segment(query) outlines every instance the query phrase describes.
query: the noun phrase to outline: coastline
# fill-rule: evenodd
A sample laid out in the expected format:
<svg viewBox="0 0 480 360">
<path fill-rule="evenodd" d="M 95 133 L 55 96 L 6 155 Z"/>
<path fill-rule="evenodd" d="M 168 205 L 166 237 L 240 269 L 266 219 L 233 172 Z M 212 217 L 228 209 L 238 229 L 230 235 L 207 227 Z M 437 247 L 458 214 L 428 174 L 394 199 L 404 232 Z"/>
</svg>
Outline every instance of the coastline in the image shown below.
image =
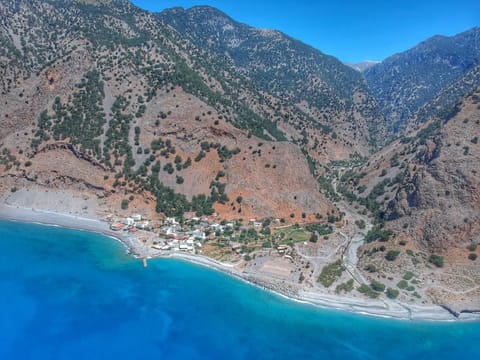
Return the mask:
<svg viewBox="0 0 480 360">
<path fill-rule="evenodd" d="M 265 290 L 269 291 L 289 300 L 312 305 L 327 309 L 332 309 L 373 316 L 403 320 L 422 321 L 453 321 L 480 320 L 480 314 L 472 314 L 462 313 L 457 317 L 440 305 L 418 305 L 406 304 L 391 300 L 370 300 L 323 293 L 298 289 L 291 290 L 284 284 L 278 284 L 273 280 L 256 274 L 246 273 L 235 269 L 234 265 L 222 263 L 204 256 L 176 252 L 154 254 L 148 258 L 171 258 L 186 261 L 217 270 Z M 108 223 L 99 219 L 82 217 L 55 212 L 23 207 L 12 206 L 1 203 L 0 208 L 0 220 L 34 223 L 53 226 L 57 226 L 102 234 L 121 242 L 133 256 L 146 257 L 141 255 L 137 255 L 129 237 L 109 230 Z"/>
</svg>

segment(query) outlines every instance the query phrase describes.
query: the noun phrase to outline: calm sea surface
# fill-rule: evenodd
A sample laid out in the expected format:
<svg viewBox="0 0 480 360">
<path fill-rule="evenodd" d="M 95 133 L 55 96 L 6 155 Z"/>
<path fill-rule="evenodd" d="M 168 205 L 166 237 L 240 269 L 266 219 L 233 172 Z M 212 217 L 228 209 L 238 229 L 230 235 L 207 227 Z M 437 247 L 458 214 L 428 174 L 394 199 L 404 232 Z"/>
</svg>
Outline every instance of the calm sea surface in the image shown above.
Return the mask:
<svg viewBox="0 0 480 360">
<path fill-rule="evenodd" d="M 391 320 L 320 309 L 286 300 L 215 271 L 177 260 L 156 259 L 150 261 L 146 270 L 140 261 L 126 255 L 123 245 L 104 236 L 66 229 L 13 222 L 0 222 L 0 359 L 416 359 L 480 359 L 480 323 L 434 323 Z"/>
</svg>

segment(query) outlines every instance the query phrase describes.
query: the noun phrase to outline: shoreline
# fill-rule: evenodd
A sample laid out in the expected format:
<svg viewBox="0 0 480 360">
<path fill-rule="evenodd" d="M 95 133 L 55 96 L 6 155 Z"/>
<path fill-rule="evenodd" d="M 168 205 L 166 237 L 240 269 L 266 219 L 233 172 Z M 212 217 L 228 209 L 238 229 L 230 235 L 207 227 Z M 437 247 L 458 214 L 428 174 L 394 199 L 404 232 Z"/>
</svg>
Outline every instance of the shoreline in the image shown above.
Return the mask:
<svg viewBox="0 0 480 360">
<path fill-rule="evenodd" d="M 153 255 L 149 258 L 170 258 L 185 261 L 216 270 L 257 287 L 263 290 L 268 291 L 288 300 L 311 305 L 326 309 L 331 309 L 353 313 L 400 320 L 445 322 L 462 321 L 471 321 L 480 320 L 480 314 L 475 314 L 462 313 L 457 317 L 440 305 L 418 305 L 406 304 L 391 300 L 371 300 L 343 296 L 312 291 L 299 290 L 287 291 L 285 284 L 278 285 L 274 280 L 260 275 L 243 272 L 236 269 L 234 265 L 226 264 L 204 256 L 177 252 L 168 252 Z M 43 210 L 0 204 L 0 220 L 33 223 L 44 225 L 55 226 L 96 233 L 112 238 L 122 243 L 129 254 L 141 259 L 145 256 L 137 255 L 128 237 L 110 230 L 107 222 L 97 219 L 83 217 Z"/>
</svg>

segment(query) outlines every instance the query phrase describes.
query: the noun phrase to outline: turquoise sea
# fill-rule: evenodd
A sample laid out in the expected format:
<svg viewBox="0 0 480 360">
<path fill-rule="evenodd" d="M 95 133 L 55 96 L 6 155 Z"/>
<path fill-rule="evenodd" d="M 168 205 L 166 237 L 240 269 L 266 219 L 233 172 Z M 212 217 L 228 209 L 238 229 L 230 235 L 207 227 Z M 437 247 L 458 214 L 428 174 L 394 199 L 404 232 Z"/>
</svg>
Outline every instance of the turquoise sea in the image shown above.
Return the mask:
<svg viewBox="0 0 480 360">
<path fill-rule="evenodd" d="M 0 222 L 0 359 L 372 359 L 480 359 L 480 323 L 435 323 L 392 320 L 321 309 L 287 300 L 215 271 L 178 260 L 150 260 L 148 268 L 143 268 L 142 262 L 127 255 L 121 244 L 105 236 L 61 228 L 12 222 Z"/>
</svg>

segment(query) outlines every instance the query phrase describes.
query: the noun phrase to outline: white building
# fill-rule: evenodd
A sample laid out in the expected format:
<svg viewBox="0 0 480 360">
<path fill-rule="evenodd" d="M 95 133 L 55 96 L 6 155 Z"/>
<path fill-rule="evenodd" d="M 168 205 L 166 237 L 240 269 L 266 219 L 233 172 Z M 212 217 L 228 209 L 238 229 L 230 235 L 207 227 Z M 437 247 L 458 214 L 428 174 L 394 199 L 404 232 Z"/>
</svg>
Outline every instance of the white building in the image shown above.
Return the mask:
<svg viewBox="0 0 480 360">
<path fill-rule="evenodd" d="M 123 222 L 125 225 L 129 226 L 134 225 L 135 222 L 133 218 L 128 217 L 124 219 Z"/>
<path fill-rule="evenodd" d="M 173 217 L 168 217 L 165 219 L 165 223 L 176 226 L 177 225 L 179 225 L 179 222 Z"/>
<path fill-rule="evenodd" d="M 133 220 L 137 222 L 142 220 L 142 215 L 140 214 L 135 214 L 133 215 L 132 216 Z"/>
<path fill-rule="evenodd" d="M 194 230 L 192 233 L 193 240 L 194 239 L 199 239 L 204 240 L 206 239 L 206 235 L 204 231 L 198 230 Z"/>
<path fill-rule="evenodd" d="M 137 222 L 135 226 L 139 229 L 144 229 L 148 228 L 149 224 L 149 222 L 145 220 L 143 221 Z"/>
</svg>

